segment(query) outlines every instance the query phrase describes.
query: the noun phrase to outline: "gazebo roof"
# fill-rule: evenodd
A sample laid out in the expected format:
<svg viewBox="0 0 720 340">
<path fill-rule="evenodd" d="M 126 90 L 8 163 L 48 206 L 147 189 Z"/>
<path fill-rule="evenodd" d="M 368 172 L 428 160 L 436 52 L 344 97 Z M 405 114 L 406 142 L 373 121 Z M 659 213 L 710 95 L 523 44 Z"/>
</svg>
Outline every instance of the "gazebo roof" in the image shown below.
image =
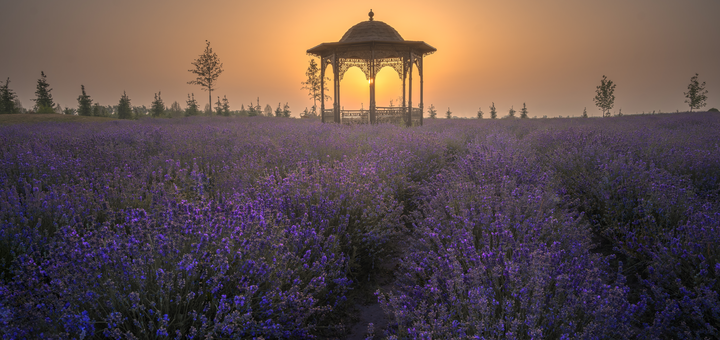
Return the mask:
<svg viewBox="0 0 720 340">
<path fill-rule="evenodd" d="M 339 42 L 323 43 L 307 50 L 307 53 L 321 57 L 333 53 L 339 49 L 344 50 L 371 49 L 385 49 L 392 50 L 396 52 L 400 50 L 411 50 L 422 55 L 436 52 L 435 48 L 422 41 L 406 41 L 402 37 L 393 27 L 383 22 L 373 20 L 373 14 L 371 10 L 369 20 L 361 22 L 351 27 L 343 36 Z"/>
</svg>

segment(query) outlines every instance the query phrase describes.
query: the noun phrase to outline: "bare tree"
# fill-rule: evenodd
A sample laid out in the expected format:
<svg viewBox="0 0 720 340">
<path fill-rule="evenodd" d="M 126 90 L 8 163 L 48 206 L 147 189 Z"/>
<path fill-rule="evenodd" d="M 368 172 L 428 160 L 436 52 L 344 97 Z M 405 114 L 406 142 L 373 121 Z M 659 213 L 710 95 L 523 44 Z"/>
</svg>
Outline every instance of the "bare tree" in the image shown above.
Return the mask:
<svg viewBox="0 0 720 340">
<path fill-rule="evenodd" d="M 209 92 L 209 101 L 208 105 L 211 105 L 212 101 L 212 91 L 215 87 L 216 80 L 223 71 L 222 66 L 216 53 L 214 53 L 210 47 L 210 42 L 206 40 L 206 48 L 203 54 L 200 55 L 199 58 L 191 63 L 196 67 L 188 71 L 196 75 L 196 79 L 188 82 L 188 84 L 199 85 L 205 90 Z"/>
</svg>

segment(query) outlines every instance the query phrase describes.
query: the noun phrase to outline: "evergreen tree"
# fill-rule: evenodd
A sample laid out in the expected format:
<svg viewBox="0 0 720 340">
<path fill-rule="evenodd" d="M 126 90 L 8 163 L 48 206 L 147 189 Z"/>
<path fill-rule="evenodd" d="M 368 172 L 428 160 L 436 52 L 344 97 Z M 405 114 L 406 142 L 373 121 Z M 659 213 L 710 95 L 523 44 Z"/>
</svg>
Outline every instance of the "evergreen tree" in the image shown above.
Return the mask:
<svg viewBox="0 0 720 340">
<path fill-rule="evenodd" d="M 513 106 L 511 106 L 511 110 L 510 108 L 508 118 L 515 118 L 515 114 L 516 112 L 513 108 Z"/>
<path fill-rule="evenodd" d="M 17 95 L 9 87 L 10 81 L 8 76 L 5 84 L 0 87 L 0 114 L 6 114 L 19 113 L 19 108 L 15 104 L 15 100 L 17 99 Z"/>
<path fill-rule="evenodd" d="M 282 111 L 281 104 L 279 101 L 278 106 L 275 111 L 275 117 L 282 117 Z"/>
<path fill-rule="evenodd" d="M 435 108 L 433 104 L 431 104 L 431 105 L 428 109 L 428 113 L 430 118 L 433 119 L 435 119 L 437 114 L 437 110 Z"/>
<path fill-rule="evenodd" d="M 41 78 L 38 80 L 36 88 L 36 99 L 32 99 L 37 103 L 34 109 L 37 113 L 54 113 L 54 104 L 51 93 L 52 90 L 47 82 L 46 76 L 42 70 L 41 72 Z"/>
<path fill-rule="evenodd" d="M 76 110 L 70 107 L 66 107 L 63 111 L 63 114 L 68 115 L 74 115 Z"/>
<path fill-rule="evenodd" d="M 480 107 L 477 113 L 477 119 L 482 119 L 484 114 L 481 108 Z"/>
<path fill-rule="evenodd" d="M 248 116 L 248 111 L 245 109 L 244 104 L 241 104 L 240 115 L 243 116 Z"/>
<path fill-rule="evenodd" d="M 156 118 L 162 116 L 165 110 L 164 104 L 161 98 L 161 91 L 159 91 L 159 92 L 155 94 L 154 99 L 151 106 L 151 115 Z"/>
<path fill-rule="evenodd" d="M 620 108 L 617 116 L 623 116 L 622 112 L 622 108 L 621 110 Z M 654 114 L 654 111 L 653 112 Z"/>
<path fill-rule="evenodd" d="M 283 117 L 288 118 L 290 118 L 290 112 L 291 114 L 290 108 L 287 102 L 286 103 L 283 108 Z"/>
<path fill-rule="evenodd" d="M 92 114 L 92 100 L 89 95 L 87 95 L 83 85 L 81 85 L 82 94 L 78 97 L 78 107 L 77 112 L 79 116 L 91 116 Z"/>
<path fill-rule="evenodd" d="M 263 112 L 262 108 L 259 103 L 259 98 L 258 96 L 255 108 L 255 110 L 258 116 L 262 116 L 263 114 Z"/>
<path fill-rule="evenodd" d="M 186 116 L 194 116 L 199 115 L 200 111 L 199 111 L 197 102 L 194 97 L 194 92 L 192 95 L 188 94 L 188 98 L 186 102 L 187 106 L 186 110 L 185 111 Z"/>
<path fill-rule="evenodd" d="M 108 112 L 106 107 L 99 104 L 100 103 L 95 103 L 92 108 L 93 113 L 91 114 L 94 116 L 99 117 L 103 117 L 108 116 Z"/>
<path fill-rule="evenodd" d="M 528 115 L 528 111 L 526 107 L 525 103 L 523 103 L 523 107 L 520 112 L 521 112 L 520 118 L 524 119 L 529 118 Z"/>
<path fill-rule="evenodd" d="M 613 93 L 616 86 L 612 81 L 607 79 L 607 78 L 604 74 L 600 85 L 596 89 L 596 95 L 594 99 L 597 107 L 603 111 L 603 117 L 610 117 L 610 111 L 614 104 L 615 97 Z"/>
<path fill-rule="evenodd" d="M 220 98 L 219 95 L 217 101 L 215 104 L 215 110 L 217 116 L 222 115 L 222 103 Z"/>
<path fill-rule="evenodd" d="M 491 119 L 496 119 L 497 117 L 497 113 L 496 109 L 494 105 L 494 102 L 492 102 L 492 104 L 490 108 Z"/>
<path fill-rule="evenodd" d="M 698 72 L 691 78 L 691 82 L 688 86 L 688 92 L 684 93 L 686 98 L 685 103 L 689 103 L 691 113 L 693 109 L 698 109 L 703 107 L 707 104 L 705 102 L 707 98 L 706 94 L 708 92 L 705 88 L 706 83 L 699 84 L 698 79 Z"/>
<path fill-rule="evenodd" d="M 258 115 L 258 111 L 257 111 L 255 106 L 251 102 L 248 107 L 248 115 L 249 117 L 253 117 Z"/>
<path fill-rule="evenodd" d="M 448 106 L 448 109 L 446 113 L 446 117 L 447 119 L 451 119 L 452 117 L 452 113 L 449 108 Z"/>
<path fill-rule="evenodd" d="M 132 115 L 131 104 L 129 97 L 127 96 L 125 91 L 124 91 L 119 102 L 118 109 L 118 118 L 121 119 L 132 119 Z"/>
<path fill-rule="evenodd" d="M 230 116 L 230 110 L 229 101 L 226 97 L 226 94 L 223 98 L 222 103 L 222 111 L 224 116 Z"/>
<path fill-rule="evenodd" d="M 582 117 L 584 118 L 588 118 L 588 113 L 587 115 L 586 106 L 583 111 Z"/>
<path fill-rule="evenodd" d="M 217 79 L 224 70 L 222 68 L 223 64 L 219 62 L 219 59 L 216 53 L 214 53 L 210 47 L 210 42 L 206 40 L 206 50 L 195 60 L 191 64 L 195 66 L 195 68 L 187 71 L 196 74 L 196 79 L 188 82 L 188 84 L 200 85 L 202 89 L 209 92 L 209 99 L 208 106 L 211 105 L 212 91 L 215 87 Z M 206 112 L 210 113 L 209 108 Z"/>
</svg>

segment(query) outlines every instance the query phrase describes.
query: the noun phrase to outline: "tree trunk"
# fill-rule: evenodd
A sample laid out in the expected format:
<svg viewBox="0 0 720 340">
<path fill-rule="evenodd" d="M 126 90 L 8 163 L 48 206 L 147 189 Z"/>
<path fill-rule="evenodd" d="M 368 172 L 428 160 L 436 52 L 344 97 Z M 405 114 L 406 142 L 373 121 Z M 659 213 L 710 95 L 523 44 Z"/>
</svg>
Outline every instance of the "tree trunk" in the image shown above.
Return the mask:
<svg viewBox="0 0 720 340">
<path fill-rule="evenodd" d="M 211 95 L 212 91 L 209 87 L 209 101 L 210 109 L 208 113 L 206 114 L 211 115 L 212 115 L 212 97 Z"/>
</svg>

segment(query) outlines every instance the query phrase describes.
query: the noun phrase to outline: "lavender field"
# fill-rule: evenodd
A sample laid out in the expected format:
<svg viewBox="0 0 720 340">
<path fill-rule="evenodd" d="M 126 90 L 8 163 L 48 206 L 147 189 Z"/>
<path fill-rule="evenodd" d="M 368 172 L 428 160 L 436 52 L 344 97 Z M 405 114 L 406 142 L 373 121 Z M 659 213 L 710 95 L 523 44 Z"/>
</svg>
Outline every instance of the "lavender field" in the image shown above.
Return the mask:
<svg viewBox="0 0 720 340">
<path fill-rule="evenodd" d="M 352 325 L 354 307 L 372 291 L 390 321 L 385 329 L 374 328 L 375 339 L 710 339 L 720 337 L 720 117 L 715 112 L 588 119 L 427 120 L 424 127 L 404 128 L 391 125 L 347 126 L 291 119 L 206 117 L 89 123 L 43 123 L 0 126 L 0 334 L 3 338 L 140 339 L 343 339 Z"/>
</svg>

